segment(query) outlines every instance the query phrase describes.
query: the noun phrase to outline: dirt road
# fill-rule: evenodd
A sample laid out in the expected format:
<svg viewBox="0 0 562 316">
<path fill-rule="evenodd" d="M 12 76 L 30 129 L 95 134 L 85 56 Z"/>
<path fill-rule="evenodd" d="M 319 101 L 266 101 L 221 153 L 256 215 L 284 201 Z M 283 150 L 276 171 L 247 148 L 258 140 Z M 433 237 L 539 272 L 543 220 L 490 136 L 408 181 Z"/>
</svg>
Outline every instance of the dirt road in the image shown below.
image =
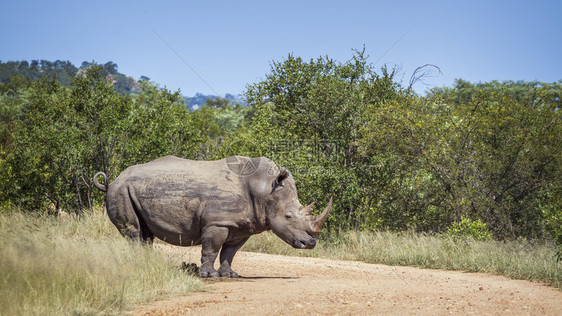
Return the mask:
<svg viewBox="0 0 562 316">
<path fill-rule="evenodd" d="M 133 315 L 442 315 L 446 314 L 507 315 L 562 315 L 562 292 L 555 289 L 529 282 L 512 280 L 502 277 L 481 274 L 399 267 L 311 258 L 303 258 L 239 252 L 234 260 L 233 268 L 244 277 L 239 279 L 222 279 L 206 281 L 208 291 L 157 302 L 134 311 Z M 182 261 L 199 262 L 200 248 L 171 248 L 166 252 Z"/>
</svg>

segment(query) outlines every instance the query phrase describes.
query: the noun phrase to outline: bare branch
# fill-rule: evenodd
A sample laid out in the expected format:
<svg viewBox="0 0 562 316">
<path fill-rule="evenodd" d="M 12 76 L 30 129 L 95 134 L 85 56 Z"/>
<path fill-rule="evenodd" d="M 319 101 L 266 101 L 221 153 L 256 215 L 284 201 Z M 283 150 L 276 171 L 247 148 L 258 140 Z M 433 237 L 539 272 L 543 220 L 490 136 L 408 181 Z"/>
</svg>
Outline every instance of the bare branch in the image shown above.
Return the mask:
<svg viewBox="0 0 562 316">
<path fill-rule="evenodd" d="M 426 78 L 430 78 L 435 77 L 434 72 L 436 70 L 438 71 L 439 75 L 443 75 L 439 67 L 435 65 L 431 64 L 426 64 L 424 65 L 416 68 L 411 77 L 409 83 L 408 90 L 411 90 L 414 84 L 418 82 L 420 82 L 425 85 L 429 85 L 424 81 Z"/>
</svg>

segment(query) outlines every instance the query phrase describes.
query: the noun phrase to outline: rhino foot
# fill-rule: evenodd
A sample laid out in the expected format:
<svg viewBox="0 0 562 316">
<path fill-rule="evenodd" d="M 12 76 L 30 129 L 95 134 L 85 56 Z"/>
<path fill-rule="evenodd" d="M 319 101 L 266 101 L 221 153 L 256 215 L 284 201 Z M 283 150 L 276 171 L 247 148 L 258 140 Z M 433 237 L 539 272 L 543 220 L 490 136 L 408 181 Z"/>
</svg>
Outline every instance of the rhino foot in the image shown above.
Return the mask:
<svg viewBox="0 0 562 316">
<path fill-rule="evenodd" d="M 218 277 L 220 276 L 218 272 L 216 271 L 210 271 L 212 272 L 204 271 L 200 271 L 200 277 L 204 278 L 213 277 Z"/>
<path fill-rule="evenodd" d="M 239 274 L 232 270 L 231 266 L 230 265 L 231 260 L 224 260 L 220 267 L 219 267 L 218 271 L 221 277 L 237 278 L 240 277 Z"/>
<path fill-rule="evenodd" d="M 229 270 L 221 271 L 221 269 L 219 269 L 219 273 L 221 277 L 238 278 L 240 277 L 239 274 L 232 270 Z"/>
</svg>

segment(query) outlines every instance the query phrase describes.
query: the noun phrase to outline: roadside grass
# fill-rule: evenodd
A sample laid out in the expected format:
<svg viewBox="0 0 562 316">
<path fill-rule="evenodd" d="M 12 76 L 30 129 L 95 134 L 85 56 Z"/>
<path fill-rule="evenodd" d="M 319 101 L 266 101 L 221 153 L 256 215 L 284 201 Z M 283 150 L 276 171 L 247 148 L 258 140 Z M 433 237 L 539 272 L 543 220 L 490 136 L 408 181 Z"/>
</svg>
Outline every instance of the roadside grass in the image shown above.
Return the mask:
<svg viewBox="0 0 562 316">
<path fill-rule="evenodd" d="M 351 260 L 390 265 L 412 266 L 422 268 L 456 270 L 471 272 L 481 272 L 505 276 L 509 278 L 534 281 L 562 289 L 562 263 L 556 261 L 556 249 L 554 245 L 543 243 L 532 243 L 528 241 L 480 241 L 469 238 L 454 238 L 447 236 L 433 236 L 421 234 L 409 233 L 377 232 L 360 232 L 350 231 L 321 236 L 316 248 L 312 250 L 298 250 L 291 247 L 270 232 L 267 232 L 251 237 L 241 250 L 294 256 L 317 257 L 342 260 Z"/>
<path fill-rule="evenodd" d="M 0 215 L 0 305 L 0 315 L 21 315 L 116 314 L 132 308 L 136 305 L 189 292 L 202 290 L 203 284 L 199 279 L 180 270 L 176 264 L 151 248 L 130 242 L 121 237 L 104 212 L 98 211 L 88 215 L 59 217 L 28 214 L 22 212 L 1 210 Z"/>
<path fill-rule="evenodd" d="M 72 216 L 58 217 L 29 214 L 17 211 L 0 210 L 0 315 L 116 314 L 126 311 L 140 304 L 203 289 L 203 282 L 179 269 L 176 262 L 151 248 L 129 242 L 121 237 L 104 212 L 100 210 L 78 217 Z M 312 250 L 298 250 L 291 247 L 270 232 L 251 237 L 241 250 L 286 255 L 316 257 L 344 260 L 353 260 L 391 265 L 402 265 L 426 268 L 482 272 L 505 276 L 510 278 L 536 281 L 562 289 L 562 263 L 556 261 L 556 250 L 554 245 L 524 241 L 480 241 L 468 238 L 456 238 L 409 233 L 373 232 L 349 232 L 322 235 L 316 248 Z"/>
</svg>

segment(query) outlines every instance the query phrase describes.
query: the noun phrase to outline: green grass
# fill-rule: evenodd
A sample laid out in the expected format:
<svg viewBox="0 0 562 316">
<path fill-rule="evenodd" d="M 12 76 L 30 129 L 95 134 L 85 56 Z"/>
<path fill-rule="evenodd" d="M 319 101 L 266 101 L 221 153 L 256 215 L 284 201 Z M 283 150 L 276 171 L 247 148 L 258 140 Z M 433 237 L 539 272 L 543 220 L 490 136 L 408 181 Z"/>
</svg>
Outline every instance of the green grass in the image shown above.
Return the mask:
<svg viewBox="0 0 562 316">
<path fill-rule="evenodd" d="M 202 281 L 180 270 L 178 266 L 151 248 L 130 242 L 121 237 L 106 215 L 101 211 L 79 217 L 60 217 L 31 215 L 15 211 L 1 211 L 0 216 L 0 299 L 0 315 L 20 315 L 113 314 L 125 311 L 137 305 L 159 299 L 202 289 Z"/>
<path fill-rule="evenodd" d="M 452 238 L 444 236 L 432 236 L 410 233 L 372 232 L 349 232 L 322 236 L 314 250 L 300 250 L 294 249 L 269 232 L 254 236 L 243 246 L 242 251 L 248 251 L 297 256 L 319 257 L 344 260 L 353 260 L 391 265 L 400 265 L 436 269 L 458 270 L 470 272 L 483 272 L 497 275 L 501 275 L 514 279 L 531 280 L 562 289 L 562 263 L 556 261 L 556 249 L 554 245 L 542 243 L 534 244 L 527 241 L 479 241 L 468 238 Z"/>
</svg>

